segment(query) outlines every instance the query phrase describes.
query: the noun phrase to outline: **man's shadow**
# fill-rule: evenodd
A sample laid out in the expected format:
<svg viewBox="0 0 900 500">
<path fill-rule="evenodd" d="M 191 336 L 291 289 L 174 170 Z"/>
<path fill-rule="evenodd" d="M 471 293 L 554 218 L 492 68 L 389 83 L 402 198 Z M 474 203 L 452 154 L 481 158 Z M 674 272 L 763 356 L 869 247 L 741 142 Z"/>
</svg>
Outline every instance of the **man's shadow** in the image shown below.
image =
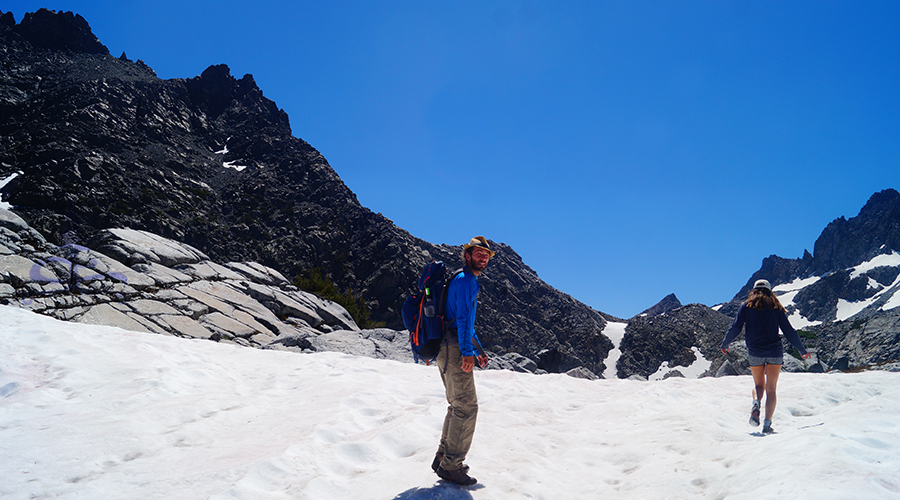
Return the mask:
<svg viewBox="0 0 900 500">
<path fill-rule="evenodd" d="M 485 488 L 480 483 L 469 487 L 464 487 L 441 481 L 430 487 L 424 488 L 416 487 L 399 494 L 391 500 L 473 500 L 470 490 Z"/>
</svg>

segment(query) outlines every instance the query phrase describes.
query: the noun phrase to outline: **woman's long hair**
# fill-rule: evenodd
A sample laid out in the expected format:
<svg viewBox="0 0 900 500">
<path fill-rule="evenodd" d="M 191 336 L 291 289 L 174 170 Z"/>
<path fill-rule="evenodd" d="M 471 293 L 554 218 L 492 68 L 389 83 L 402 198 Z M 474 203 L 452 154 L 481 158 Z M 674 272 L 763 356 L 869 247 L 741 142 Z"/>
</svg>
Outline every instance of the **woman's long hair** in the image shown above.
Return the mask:
<svg viewBox="0 0 900 500">
<path fill-rule="evenodd" d="M 785 309 L 772 291 L 766 288 L 753 288 L 750 292 L 746 302 L 747 307 L 758 309 L 779 309 L 785 312 Z"/>
</svg>

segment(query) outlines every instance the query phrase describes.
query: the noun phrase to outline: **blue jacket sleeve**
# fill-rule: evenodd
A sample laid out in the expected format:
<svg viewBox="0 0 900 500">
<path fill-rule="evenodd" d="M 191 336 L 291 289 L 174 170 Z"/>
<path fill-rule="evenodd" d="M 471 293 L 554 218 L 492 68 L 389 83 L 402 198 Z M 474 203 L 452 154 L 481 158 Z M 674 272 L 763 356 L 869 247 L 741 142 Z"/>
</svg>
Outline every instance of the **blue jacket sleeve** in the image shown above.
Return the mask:
<svg viewBox="0 0 900 500">
<path fill-rule="evenodd" d="M 728 345 L 739 335 L 744 325 L 746 319 L 745 306 L 742 304 L 732 324 L 727 331 L 721 345 L 721 349 L 727 349 Z"/>
<path fill-rule="evenodd" d="M 807 353 L 798 334 L 789 321 L 784 311 L 779 311 L 778 318 L 779 326 L 785 337 L 800 353 L 801 355 L 805 355 Z"/>
<path fill-rule="evenodd" d="M 475 348 L 473 344 L 473 340 L 477 342 L 477 338 L 474 327 L 477 304 L 478 285 L 474 276 L 466 274 L 458 280 L 459 289 L 455 295 L 456 326 L 458 334 L 458 340 L 462 356 L 476 356 Z"/>
</svg>

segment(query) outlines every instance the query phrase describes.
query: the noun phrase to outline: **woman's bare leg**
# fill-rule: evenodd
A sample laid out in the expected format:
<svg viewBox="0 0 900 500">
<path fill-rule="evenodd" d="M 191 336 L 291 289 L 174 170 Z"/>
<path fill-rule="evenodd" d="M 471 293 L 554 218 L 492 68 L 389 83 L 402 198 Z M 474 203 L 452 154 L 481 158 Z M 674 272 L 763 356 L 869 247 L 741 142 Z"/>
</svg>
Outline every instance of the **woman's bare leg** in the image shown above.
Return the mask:
<svg viewBox="0 0 900 500">
<path fill-rule="evenodd" d="M 751 366 L 751 371 L 754 381 L 754 389 L 752 393 L 753 399 L 749 421 L 751 425 L 756 426 L 760 425 L 760 399 L 765 386 L 765 371 L 763 366 Z"/>
<path fill-rule="evenodd" d="M 750 366 L 752 376 L 754 383 L 754 389 L 752 394 L 754 400 L 761 400 L 766 388 L 766 365 L 762 366 Z"/>
<path fill-rule="evenodd" d="M 776 389 L 779 376 L 782 365 L 767 364 L 765 367 L 765 388 L 766 398 L 765 409 L 765 420 L 771 420 L 775 410 L 777 401 Z"/>
</svg>

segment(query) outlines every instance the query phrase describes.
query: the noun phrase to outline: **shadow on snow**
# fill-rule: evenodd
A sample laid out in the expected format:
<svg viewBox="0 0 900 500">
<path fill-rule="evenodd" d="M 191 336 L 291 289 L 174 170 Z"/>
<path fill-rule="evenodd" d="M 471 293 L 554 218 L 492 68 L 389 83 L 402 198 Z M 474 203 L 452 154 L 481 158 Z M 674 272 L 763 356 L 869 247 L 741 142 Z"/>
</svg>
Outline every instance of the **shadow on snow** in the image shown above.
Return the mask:
<svg viewBox="0 0 900 500">
<path fill-rule="evenodd" d="M 474 499 L 469 491 L 484 488 L 482 484 L 477 484 L 470 487 L 464 487 L 441 481 L 431 487 L 423 488 L 418 487 L 402 492 L 391 500 L 470 500 Z"/>
</svg>

